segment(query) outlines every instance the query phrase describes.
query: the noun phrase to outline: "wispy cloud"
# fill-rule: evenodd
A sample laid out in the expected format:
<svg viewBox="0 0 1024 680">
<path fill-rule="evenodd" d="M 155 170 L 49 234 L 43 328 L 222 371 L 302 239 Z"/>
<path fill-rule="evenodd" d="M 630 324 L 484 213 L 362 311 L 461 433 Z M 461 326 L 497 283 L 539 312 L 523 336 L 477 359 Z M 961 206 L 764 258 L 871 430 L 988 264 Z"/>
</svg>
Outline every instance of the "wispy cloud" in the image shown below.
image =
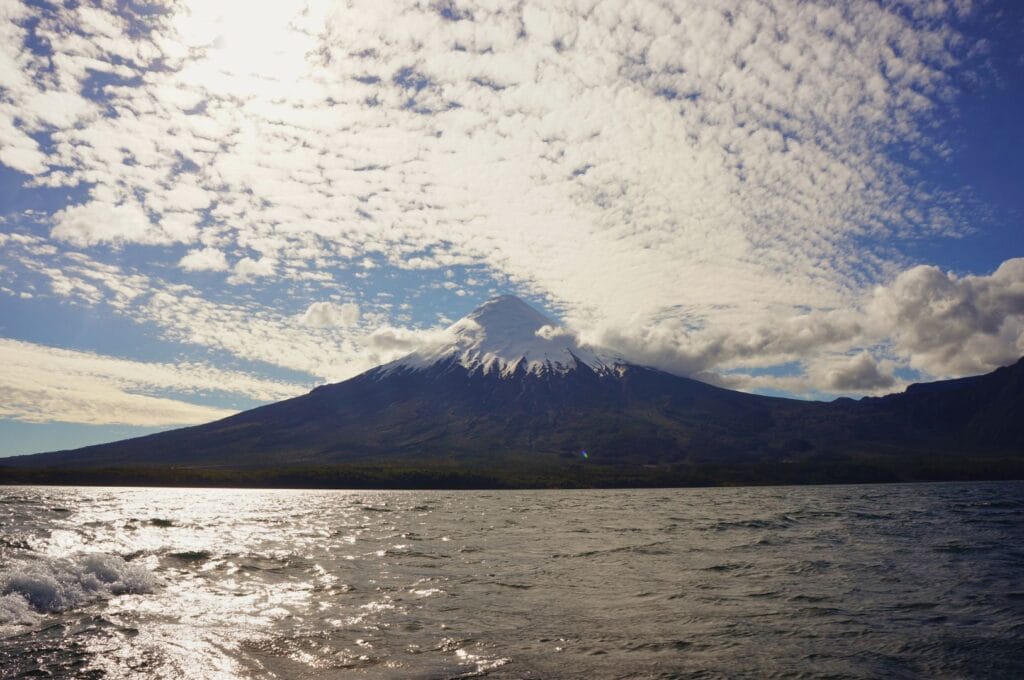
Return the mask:
<svg viewBox="0 0 1024 680">
<path fill-rule="evenodd" d="M 0 389 L 5 395 L 0 405 L 0 417 L 32 422 L 64 421 L 77 423 L 152 426 L 195 424 L 225 417 L 235 412 L 190 402 L 186 396 L 206 393 L 228 393 L 262 401 L 278 400 L 299 394 L 306 390 L 301 386 L 256 378 L 240 373 L 220 370 L 207 365 L 192 363 L 173 364 L 132 361 L 86 352 L 65 350 L 31 343 L 0 339 L 0 362 L 5 368 L 0 374 Z"/>
</svg>

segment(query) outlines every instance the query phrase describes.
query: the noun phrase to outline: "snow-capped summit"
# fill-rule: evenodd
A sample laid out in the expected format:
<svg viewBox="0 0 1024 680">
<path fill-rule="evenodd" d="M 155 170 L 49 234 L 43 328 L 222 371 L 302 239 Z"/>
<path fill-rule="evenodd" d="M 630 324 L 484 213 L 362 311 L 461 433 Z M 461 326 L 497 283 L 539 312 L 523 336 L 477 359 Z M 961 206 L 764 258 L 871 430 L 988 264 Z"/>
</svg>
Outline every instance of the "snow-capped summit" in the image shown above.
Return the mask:
<svg viewBox="0 0 1024 680">
<path fill-rule="evenodd" d="M 422 369 L 440 362 L 454 359 L 465 368 L 490 373 L 494 370 L 503 376 L 513 375 L 521 367 L 526 373 L 565 372 L 584 364 L 597 371 L 607 371 L 622 361 L 609 352 L 580 344 L 575 336 L 516 296 L 504 295 L 490 300 L 446 329 L 452 342 L 435 350 L 415 352 L 394 362 L 384 369 L 403 368 Z"/>
</svg>

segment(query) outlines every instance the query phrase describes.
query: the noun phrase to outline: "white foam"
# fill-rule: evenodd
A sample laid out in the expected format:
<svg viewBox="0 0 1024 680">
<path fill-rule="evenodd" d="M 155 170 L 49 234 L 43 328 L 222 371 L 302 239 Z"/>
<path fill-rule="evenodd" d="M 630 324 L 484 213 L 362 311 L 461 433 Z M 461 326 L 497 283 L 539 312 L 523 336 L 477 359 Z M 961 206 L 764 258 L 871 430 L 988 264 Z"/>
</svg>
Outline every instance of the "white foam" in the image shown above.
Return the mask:
<svg viewBox="0 0 1024 680">
<path fill-rule="evenodd" d="M 40 615 L 33 611 L 26 599 L 20 595 L 12 593 L 0 596 L 0 634 L 4 633 L 11 627 L 35 624 L 40 619 Z"/>
<path fill-rule="evenodd" d="M 144 567 L 127 563 L 117 555 L 88 554 L 72 558 L 46 558 L 18 563 L 0 572 L 0 624 L 32 623 L 32 612 L 51 613 L 65 611 L 95 600 L 123 594 L 151 592 L 158 584 L 156 576 Z"/>
</svg>

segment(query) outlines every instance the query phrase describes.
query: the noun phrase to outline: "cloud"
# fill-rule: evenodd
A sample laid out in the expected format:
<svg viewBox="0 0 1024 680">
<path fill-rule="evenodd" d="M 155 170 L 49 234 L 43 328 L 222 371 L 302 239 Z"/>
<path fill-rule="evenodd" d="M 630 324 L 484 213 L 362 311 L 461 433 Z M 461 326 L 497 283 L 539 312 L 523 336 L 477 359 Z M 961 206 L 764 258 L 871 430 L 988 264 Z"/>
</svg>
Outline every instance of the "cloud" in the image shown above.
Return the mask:
<svg viewBox="0 0 1024 680">
<path fill-rule="evenodd" d="M 540 338 L 547 340 L 552 340 L 561 337 L 572 337 L 574 334 L 567 329 L 560 326 L 545 325 L 535 330 L 535 335 Z"/>
<path fill-rule="evenodd" d="M 53 245 L 42 238 L 23 234 L 6 234 L 6 239 L 0 239 L 0 246 L 4 246 L 10 262 L 42 277 L 40 284 L 50 289 L 53 294 L 68 301 L 90 305 L 106 304 L 123 314 L 135 300 L 148 291 L 151 282 L 148 277 L 135 273 L 124 272 L 119 267 L 98 262 L 79 252 L 60 253 Z"/>
<path fill-rule="evenodd" d="M 413 329 L 389 326 L 383 326 L 374 330 L 365 338 L 364 345 L 366 351 L 376 359 L 375 365 L 413 353 L 428 355 L 454 342 L 455 338 L 449 330 L 440 328 L 420 329 Z"/>
<path fill-rule="evenodd" d="M 236 263 L 233 269 L 233 273 L 228 277 L 227 282 L 233 285 L 249 283 L 260 277 L 267 277 L 274 274 L 276 261 L 270 257 L 262 257 L 257 260 L 248 257 L 244 257 Z"/>
<path fill-rule="evenodd" d="M 812 364 L 809 371 L 811 384 L 819 390 L 836 393 L 873 393 L 893 387 L 897 381 L 892 372 L 892 362 L 886 362 L 886 366 L 880 366 L 878 361 L 865 350 L 851 357 L 841 357 L 823 362 L 819 361 Z"/>
<path fill-rule="evenodd" d="M 31 175 L 44 173 L 47 168 L 46 156 L 39 148 L 37 143 L 32 138 L 16 127 L 8 120 L 0 119 L 0 163 L 18 171 Z"/>
<path fill-rule="evenodd" d="M 696 377 L 714 384 L 731 389 L 768 391 L 818 399 L 839 396 L 882 395 L 898 391 L 907 383 L 894 375 L 895 362 L 889 359 L 879 358 L 866 349 L 852 354 L 825 353 L 815 355 L 797 366 L 795 373 L 791 367 L 781 366 L 779 371 L 751 373 L 741 371 L 724 373 L 704 373 Z"/>
<path fill-rule="evenodd" d="M 917 266 L 902 273 L 888 286 L 877 288 L 867 310 L 877 334 L 891 337 L 894 349 L 908 358 L 910 365 L 932 375 L 944 377 L 984 372 L 1012 363 L 1024 355 L 1024 257 L 1006 260 L 993 274 L 985 276 L 970 275 L 961 277 L 932 266 Z"/>
<path fill-rule="evenodd" d="M 346 327 L 355 325 L 359 321 L 360 313 L 358 305 L 351 303 L 338 304 L 330 302 L 318 302 L 310 304 L 302 316 L 302 322 L 307 325 L 322 328 L 338 326 Z"/>
<path fill-rule="evenodd" d="M 156 393 L 176 392 L 182 395 L 194 395 L 198 393 L 229 393 L 263 401 L 278 400 L 305 392 L 302 386 L 262 379 L 194 363 L 172 364 L 139 362 L 85 352 L 61 349 L 9 339 L 0 339 L 0 362 L 5 366 L 0 376 L 0 388 L 5 396 L 0 406 L 0 417 L 32 422 L 68 422 L 90 424 L 118 424 L 144 426 L 166 426 L 202 423 L 232 415 L 233 411 L 193 403 L 182 397 L 163 396 Z"/>
<path fill-rule="evenodd" d="M 83 246 L 105 243 L 144 242 L 152 236 L 151 225 L 146 214 L 138 204 L 131 202 L 114 205 L 109 203 L 93 201 L 85 204 L 65 208 L 54 215 L 54 226 L 50 234 L 55 239 L 68 241 L 74 245 Z"/>
<path fill-rule="evenodd" d="M 640 323 L 610 326 L 584 333 L 584 337 L 592 344 L 611 347 L 634 362 L 655 367 L 681 375 L 692 376 L 737 365 L 765 366 L 792 361 L 827 349 L 847 346 L 861 338 L 864 320 L 858 312 L 844 310 L 793 315 L 789 318 L 775 319 L 762 314 L 743 324 L 735 324 L 729 328 L 693 326 L 682 319 L 675 317 L 647 324 Z"/>
<path fill-rule="evenodd" d="M 191 250 L 179 260 L 178 266 L 187 271 L 226 271 L 229 267 L 225 256 L 223 252 L 213 247 L 206 247 L 201 249 L 195 249 Z"/>
<path fill-rule="evenodd" d="M 239 261 L 230 282 L 246 283 L 310 265 L 300 252 L 349 253 L 355 262 L 424 268 L 479 264 L 579 315 L 596 314 L 619 320 L 684 304 L 710 311 L 725 306 L 741 314 L 772 305 L 839 306 L 885 272 L 887 257 L 852 246 L 867 232 L 880 242 L 952 229 L 955 206 L 908 182 L 912 172 L 882 150 L 897 143 L 928 151 L 929 115 L 949 93 L 956 65 L 970 47 L 952 26 L 952 10 L 914 21 L 897 8 L 871 2 L 819 8 L 794 0 L 767 3 L 622 1 L 590 8 L 530 1 L 512 9 L 466 1 L 455 12 L 428 5 L 370 2 L 283 5 L 266 17 L 254 17 L 246 3 L 183 3 L 155 13 L 114 15 L 90 6 L 38 12 L 36 31 L 56 54 L 49 77 L 20 50 L 25 34 L 17 21 L 4 50 L 22 74 L 16 107 L 35 129 L 56 130 L 45 160 L 22 159 L 48 187 L 92 183 L 96 196 L 75 213 L 55 215 L 55 234 L 78 244 L 191 241 L 258 249 L 260 258 Z M 33 91 L 79 98 L 58 121 Z M 118 75 L 89 101 L 85 83 L 97 69 Z M 126 214 L 135 200 L 153 225 Z M 202 228 L 179 222 L 189 212 L 200 213 Z"/>
<path fill-rule="evenodd" d="M 892 370 L 898 364 L 920 371 L 927 379 L 985 373 L 1024 357 L 1024 258 L 1007 259 L 993 274 L 960 276 L 929 266 L 916 266 L 898 274 L 888 285 L 876 287 L 852 309 L 801 314 L 785 318 L 761 318 L 723 330 L 692 327 L 675 318 L 651 324 L 622 325 L 589 332 L 588 340 L 614 348 L 633 361 L 683 375 L 700 376 L 735 388 L 771 387 L 806 393 L 871 393 L 898 385 Z M 796 361 L 804 368 L 798 377 L 754 376 L 741 372 L 715 376 L 716 372 L 737 367 L 763 367 Z M 864 347 L 877 347 L 891 358 L 880 361 Z"/>
</svg>

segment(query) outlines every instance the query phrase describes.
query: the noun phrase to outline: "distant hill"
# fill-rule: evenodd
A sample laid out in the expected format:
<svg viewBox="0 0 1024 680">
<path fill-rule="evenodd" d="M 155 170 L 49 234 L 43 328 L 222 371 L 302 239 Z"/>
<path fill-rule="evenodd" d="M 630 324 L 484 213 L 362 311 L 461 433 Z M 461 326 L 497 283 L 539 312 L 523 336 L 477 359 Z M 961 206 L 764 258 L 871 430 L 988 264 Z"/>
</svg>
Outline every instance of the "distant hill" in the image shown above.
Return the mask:
<svg viewBox="0 0 1024 680">
<path fill-rule="evenodd" d="M 1018 477 L 1024 475 L 1024 360 L 981 376 L 910 386 L 904 393 L 875 398 L 814 402 L 768 397 L 732 391 L 627 362 L 613 354 L 580 345 L 551 321 L 515 297 L 493 299 L 450 328 L 451 343 L 374 369 L 346 381 L 317 388 L 307 395 L 247 411 L 212 423 L 101 445 L 3 460 L 0 480 L 117 483 L 204 483 L 321 486 L 581 486 L 901 480 Z"/>
</svg>

